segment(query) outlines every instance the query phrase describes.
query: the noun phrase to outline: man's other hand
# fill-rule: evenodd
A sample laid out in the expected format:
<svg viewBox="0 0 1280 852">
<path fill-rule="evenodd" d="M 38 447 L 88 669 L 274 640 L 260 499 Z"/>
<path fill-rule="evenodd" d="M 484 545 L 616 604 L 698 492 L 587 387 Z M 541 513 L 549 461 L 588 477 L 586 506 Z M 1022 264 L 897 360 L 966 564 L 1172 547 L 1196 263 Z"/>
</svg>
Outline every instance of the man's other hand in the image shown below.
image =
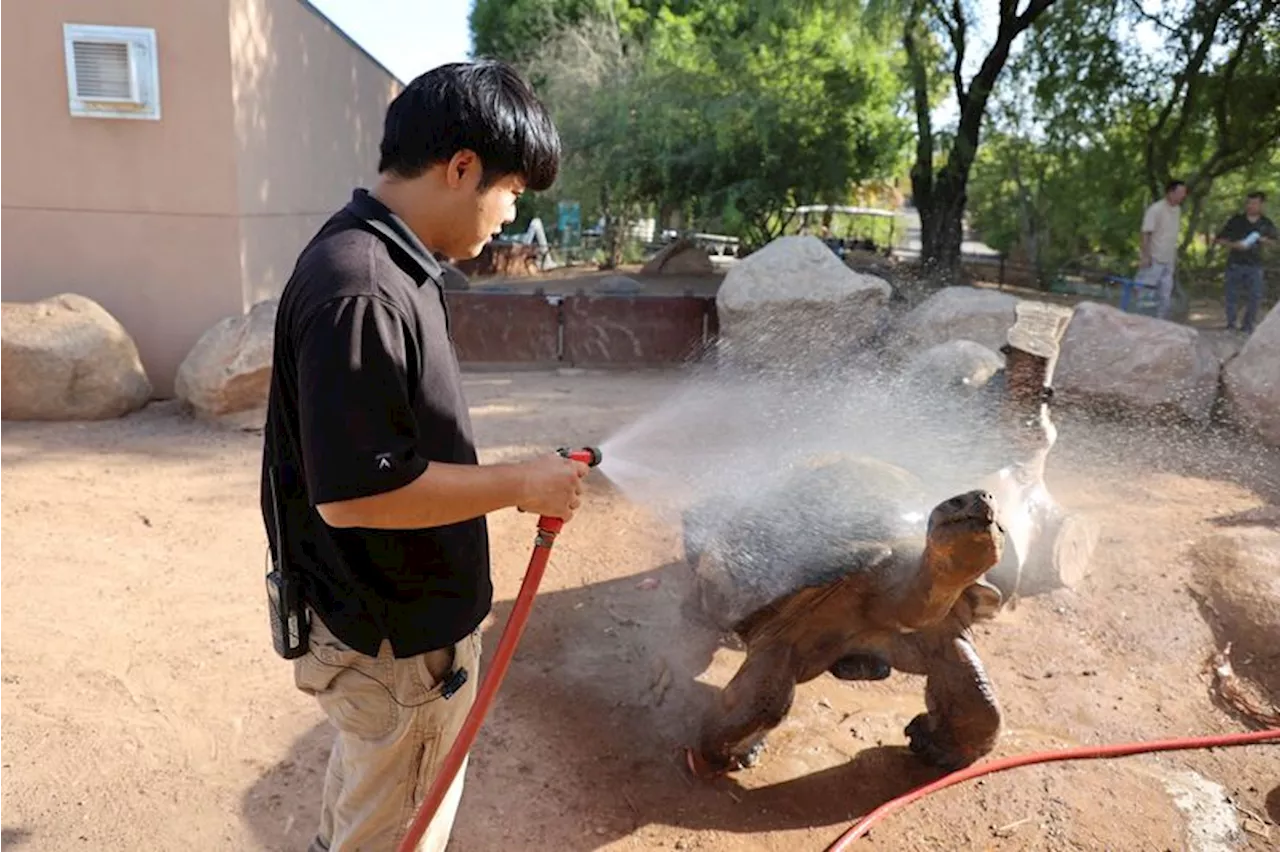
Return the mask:
<svg viewBox="0 0 1280 852">
<path fill-rule="evenodd" d="M 582 479 L 589 470 L 588 465 L 555 455 L 534 460 L 523 464 L 523 497 L 517 507 L 522 511 L 569 521 L 581 503 Z"/>
</svg>

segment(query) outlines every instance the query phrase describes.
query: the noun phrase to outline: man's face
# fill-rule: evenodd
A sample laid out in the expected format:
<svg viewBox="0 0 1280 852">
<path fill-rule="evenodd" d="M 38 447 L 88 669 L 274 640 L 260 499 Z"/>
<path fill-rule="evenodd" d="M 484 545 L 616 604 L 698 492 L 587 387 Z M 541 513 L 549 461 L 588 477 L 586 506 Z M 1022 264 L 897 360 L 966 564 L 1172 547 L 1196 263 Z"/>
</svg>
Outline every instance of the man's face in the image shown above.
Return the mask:
<svg viewBox="0 0 1280 852">
<path fill-rule="evenodd" d="M 1175 206 L 1179 206 L 1183 201 L 1187 194 L 1187 189 L 1185 185 L 1179 185 L 1169 192 L 1167 196 L 1170 205 Z"/>
<path fill-rule="evenodd" d="M 499 234 L 504 226 L 515 220 L 516 201 L 525 190 L 525 181 L 518 175 L 505 175 L 483 187 L 483 166 L 478 157 L 470 152 L 457 153 L 449 164 L 446 179 L 451 199 L 449 220 L 440 250 L 453 260 L 464 260 L 476 257 L 493 237 Z"/>
<path fill-rule="evenodd" d="M 1256 218 L 1261 216 L 1263 212 L 1263 203 L 1262 199 L 1255 197 L 1249 197 L 1246 202 L 1246 212 L 1248 216 Z"/>
</svg>

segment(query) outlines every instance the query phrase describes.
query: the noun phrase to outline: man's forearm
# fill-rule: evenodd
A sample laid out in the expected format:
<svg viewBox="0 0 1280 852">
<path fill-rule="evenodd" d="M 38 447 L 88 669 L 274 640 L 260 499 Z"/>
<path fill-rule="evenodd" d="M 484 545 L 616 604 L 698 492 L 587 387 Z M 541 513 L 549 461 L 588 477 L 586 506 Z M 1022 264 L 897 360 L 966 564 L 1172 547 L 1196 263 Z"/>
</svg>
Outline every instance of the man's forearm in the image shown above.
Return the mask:
<svg viewBox="0 0 1280 852">
<path fill-rule="evenodd" d="M 1145 265 L 1150 259 L 1151 255 L 1150 251 L 1151 237 L 1151 232 L 1142 232 L 1141 237 L 1141 248 L 1140 246 L 1141 259 Z"/>
<path fill-rule="evenodd" d="M 520 466 L 507 464 L 487 465 L 462 465 L 432 462 L 424 473 L 408 485 L 382 494 L 318 506 L 321 517 L 330 526 L 340 528 L 358 527 L 377 529 L 420 529 L 447 525 L 473 519 L 501 509 L 517 505 L 525 498 L 525 476 Z"/>
</svg>

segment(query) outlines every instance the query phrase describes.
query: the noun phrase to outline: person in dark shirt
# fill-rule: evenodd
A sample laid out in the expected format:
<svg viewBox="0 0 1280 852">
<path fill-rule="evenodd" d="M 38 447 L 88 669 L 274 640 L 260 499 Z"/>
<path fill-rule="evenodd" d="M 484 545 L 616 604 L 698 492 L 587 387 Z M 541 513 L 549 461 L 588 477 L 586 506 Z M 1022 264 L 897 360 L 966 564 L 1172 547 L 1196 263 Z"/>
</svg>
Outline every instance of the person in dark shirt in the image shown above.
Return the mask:
<svg viewBox="0 0 1280 852">
<path fill-rule="evenodd" d="M 1261 247 L 1263 243 L 1274 242 L 1278 237 L 1276 225 L 1262 213 L 1266 195 L 1259 190 L 1247 195 L 1245 212 L 1231 217 L 1217 235 L 1215 243 L 1230 246 L 1225 274 L 1225 310 L 1228 329 L 1235 329 L 1239 301 L 1243 295 L 1245 302 L 1244 316 L 1240 329 L 1246 333 L 1251 333 L 1255 325 L 1263 296 L 1264 284 Z"/>
<path fill-rule="evenodd" d="M 479 626 L 491 609 L 492 591 L 485 515 L 507 507 L 568 519 L 579 504 L 585 466 L 553 454 L 518 464 L 479 465 L 444 298 L 446 274 L 437 258 L 470 259 L 512 218 L 519 194 L 551 186 L 559 169 L 560 143 L 554 124 L 524 79 L 502 62 L 441 65 L 409 83 L 387 108 L 377 181 L 331 217 L 302 251 L 278 306 L 263 459 L 261 502 L 272 558 L 297 576 L 310 633 L 305 653 L 293 660 L 296 687 L 315 697 L 337 731 L 326 774 L 315 852 L 392 850 L 399 844 L 470 709 L 479 679 Z M 465 763 L 418 849 L 444 850 L 461 794 Z"/>
</svg>

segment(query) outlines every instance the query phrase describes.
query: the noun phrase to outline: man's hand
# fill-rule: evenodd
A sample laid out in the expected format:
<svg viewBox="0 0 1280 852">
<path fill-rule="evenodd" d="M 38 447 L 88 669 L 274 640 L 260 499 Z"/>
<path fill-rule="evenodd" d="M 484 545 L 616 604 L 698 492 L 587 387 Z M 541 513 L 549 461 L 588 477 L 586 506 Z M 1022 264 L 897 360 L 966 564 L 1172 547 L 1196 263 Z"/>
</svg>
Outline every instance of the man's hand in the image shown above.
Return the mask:
<svg viewBox="0 0 1280 852">
<path fill-rule="evenodd" d="M 569 521 L 581 502 L 582 479 L 589 470 L 587 465 L 555 455 L 527 462 L 521 465 L 523 477 L 523 497 L 518 505 L 519 510 Z"/>
</svg>

